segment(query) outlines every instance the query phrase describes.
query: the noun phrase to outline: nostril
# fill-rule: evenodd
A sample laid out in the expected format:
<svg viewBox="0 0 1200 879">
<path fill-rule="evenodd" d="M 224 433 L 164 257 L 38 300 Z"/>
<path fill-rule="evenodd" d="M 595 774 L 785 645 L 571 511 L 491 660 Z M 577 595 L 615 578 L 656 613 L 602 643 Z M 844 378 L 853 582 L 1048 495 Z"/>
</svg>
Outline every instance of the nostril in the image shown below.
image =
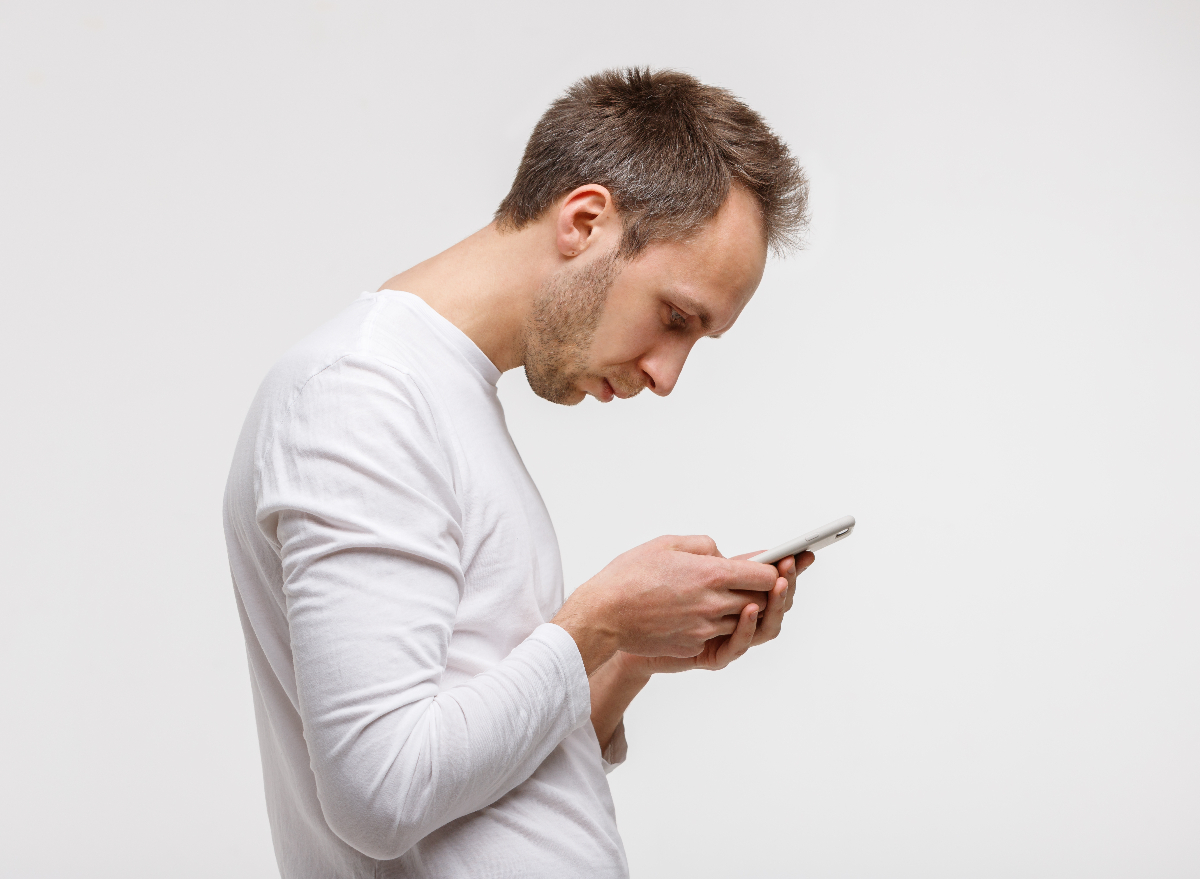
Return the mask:
<svg viewBox="0 0 1200 879">
<path fill-rule="evenodd" d="M 653 392 L 656 388 L 656 383 L 652 377 L 649 373 L 645 373 L 647 385 Z"/>
</svg>

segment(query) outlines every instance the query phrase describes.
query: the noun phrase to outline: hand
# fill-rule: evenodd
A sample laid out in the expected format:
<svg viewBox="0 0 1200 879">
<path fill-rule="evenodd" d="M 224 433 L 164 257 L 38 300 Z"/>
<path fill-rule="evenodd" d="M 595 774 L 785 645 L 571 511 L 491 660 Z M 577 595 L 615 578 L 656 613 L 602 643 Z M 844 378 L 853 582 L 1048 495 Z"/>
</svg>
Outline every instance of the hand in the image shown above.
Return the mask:
<svg viewBox="0 0 1200 879">
<path fill-rule="evenodd" d="M 574 592 L 553 620 L 574 636 L 589 674 L 620 649 L 634 655 L 688 658 L 704 653 L 710 640 L 731 635 L 742 625 L 742 617 L 749 614 L 753 624 L 760 610 L 770 610 L 770 602 L 766 594 L 777 588 L 778 573 L 769 566 L 738 559 L 724 559 L 710 537 L 662 537 L 622 554 Z"/>
<path fill-rule="evenodd" d="M 758 610 L 756 603 L 748 604 L 742 613 L 732 634 L 709 639 L 700 653 L 688 658 L 666 657 L 628 657 L 625 665 L 648 675 L 655 673 L 672 673 L 695 669 L 719 670 L 743 655 L 751 647 L 774 639 L 781 631 L 783 615 L 792 608 L 798 574 L 808 568 L 816 558 L 812 552 L 806 551 L 797 557 L 787 557 L 774 565 L 779 577 L 768 595 L 766 609 Z M 738 556 L 738 560 L 747 559 L 758 553 L 754 552 Z"/>
<path fill-rule="evenodd" d="M 810 551 L 805 551 L 796 557 L 788 556 L 774 564 L 779 575 L 774 589 L 769 593 L 767 607 L 758 614 L 758 625 L 753 637 L 751 646 L 756 646 L 776 638 L 781 631 L 783 616 L 793 606 L 797 580 L 799 573 L 807 569 L 815 560 L 815 555 Z M 756 553 L 750 553 L 736 558 L 748 558 Z"/>
</svg>

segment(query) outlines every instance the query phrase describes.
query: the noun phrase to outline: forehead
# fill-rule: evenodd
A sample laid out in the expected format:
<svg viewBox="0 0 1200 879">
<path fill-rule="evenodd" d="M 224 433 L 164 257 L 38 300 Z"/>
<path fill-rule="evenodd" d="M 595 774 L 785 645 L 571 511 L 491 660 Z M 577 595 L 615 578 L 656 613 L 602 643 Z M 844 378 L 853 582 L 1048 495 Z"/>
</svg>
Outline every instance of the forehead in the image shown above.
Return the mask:
<svg viewBox="0 0 1200 879">
<path fill-rule="evenodd" d="M 767 249 L 759 207 L 752 195 L 736 185 L 716 216 L 698 232 L 685 240 L 652 244 L 627 267 L 662 296 L 678 300 L 676 304 L 707 320 L 706 333 L 719 334 L 734 322 L 759 285 L 766 262 Z"/>
</svg>

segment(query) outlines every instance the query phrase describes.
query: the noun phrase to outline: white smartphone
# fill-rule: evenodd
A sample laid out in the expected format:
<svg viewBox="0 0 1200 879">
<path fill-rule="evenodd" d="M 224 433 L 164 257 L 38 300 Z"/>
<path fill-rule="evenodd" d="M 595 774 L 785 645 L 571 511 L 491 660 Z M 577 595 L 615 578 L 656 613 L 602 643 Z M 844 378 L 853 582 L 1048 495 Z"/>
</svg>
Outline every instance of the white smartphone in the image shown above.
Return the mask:
<svg viewBox="0 0 1200 879">
<path fill-rule="evenodd" d="M 790 555 L 795 556 L 806 550 L 815 551 L 843 539 L 853 532 L 856 520 L 851 516 L 845 516 L 751 558 L 750 561 L 765 563 L 775 563 Z"/>
</svg>

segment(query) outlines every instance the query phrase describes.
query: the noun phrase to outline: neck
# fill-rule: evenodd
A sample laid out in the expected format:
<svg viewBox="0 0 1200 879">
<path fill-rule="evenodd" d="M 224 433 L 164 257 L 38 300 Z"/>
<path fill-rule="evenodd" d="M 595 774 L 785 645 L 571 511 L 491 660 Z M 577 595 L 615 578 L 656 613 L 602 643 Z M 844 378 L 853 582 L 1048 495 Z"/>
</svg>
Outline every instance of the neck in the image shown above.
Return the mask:
<svg viewBox="0 0 1200 879">
<path fill-rule="evenodd" d="M 553 241 L 536 222 L 519 231 L 501 232 L 492 223 L 441 253 L 389 279 L 380 289 L 404 290 L 418 296 L 467 335 L 502 372 L 522 365 L 524 328 L 538 290 L 546 277 L 561 265 L 562 259 L 553 245 Z"/>
</svg>

